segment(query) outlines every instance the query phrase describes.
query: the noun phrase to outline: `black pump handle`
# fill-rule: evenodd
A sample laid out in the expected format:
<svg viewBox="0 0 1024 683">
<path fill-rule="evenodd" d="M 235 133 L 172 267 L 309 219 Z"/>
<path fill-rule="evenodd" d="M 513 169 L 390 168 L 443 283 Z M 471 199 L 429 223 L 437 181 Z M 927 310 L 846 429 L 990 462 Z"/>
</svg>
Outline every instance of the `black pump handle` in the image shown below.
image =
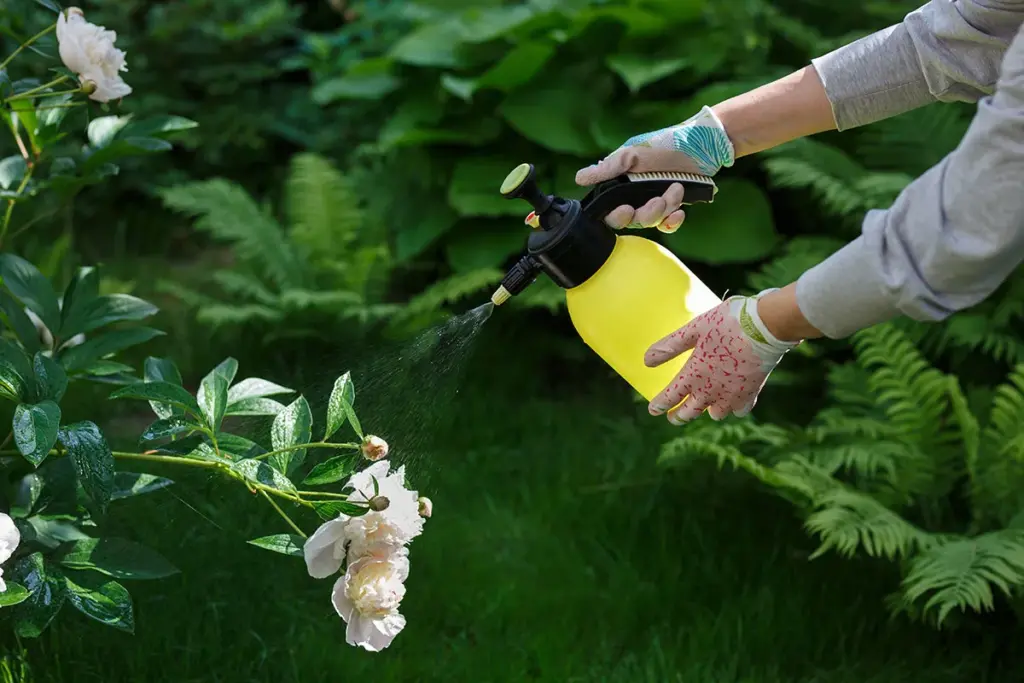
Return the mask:
<svg viewBox="0 0 1024 683">
<path fill-rule="evenodd" d="M 649 173 L 651 174 L 626 174 L 598 184 L 581 202 L 583 211 L 589 215 L 602 220 L 618 206 L 628 205 L 638 209 L 652 199 L 663 195 L 673 183 L 681 183 L 684 189 L 683 205 L 713 202 L 717 188 L 710 177 L 691 174 Z"/>
</svg>

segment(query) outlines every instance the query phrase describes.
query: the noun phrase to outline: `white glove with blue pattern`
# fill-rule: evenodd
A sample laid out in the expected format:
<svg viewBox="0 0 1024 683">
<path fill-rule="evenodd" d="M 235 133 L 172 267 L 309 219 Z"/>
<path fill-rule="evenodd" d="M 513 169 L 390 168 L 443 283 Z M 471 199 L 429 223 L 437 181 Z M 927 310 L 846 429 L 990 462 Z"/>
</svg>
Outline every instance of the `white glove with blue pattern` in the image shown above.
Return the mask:
<svg viewBox="0 0 1024 683">
<path fill-rule="evenodd" d="M 723 125 L 710 107 L 704 107 L 699 113 L 680 124 L 630 138 L 618 149 L 599 163 L 579 170 L 575 178 L 578 185 L 590 186 L 627 173 L 670 172 L 694 173 L 713 177 L 722 167 L 731 167 L 735 159 L 735 151 Z M 620 206 L 610 213 L 605 221 L 613 228 L 656 228 L 667 233 L 674 232 L 684 220 L 686 214 L 680 209 L 683 199 L 683 187 L 675 183 L 663 196 L 653 199 L 642 207 Z"/>
</svg>

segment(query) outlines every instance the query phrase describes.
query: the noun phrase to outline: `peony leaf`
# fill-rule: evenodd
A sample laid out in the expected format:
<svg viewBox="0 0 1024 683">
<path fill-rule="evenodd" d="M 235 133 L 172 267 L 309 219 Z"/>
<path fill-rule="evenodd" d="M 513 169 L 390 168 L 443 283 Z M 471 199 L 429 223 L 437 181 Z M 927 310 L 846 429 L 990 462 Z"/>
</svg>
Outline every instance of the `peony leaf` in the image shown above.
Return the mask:
<svg viewBox="0 0 1024 683">
<path fill-rule="evenodd" d="M 20 403 L 15 410 L 12 425 L 14 442 L 20 453 L 36 467 L 45 459 L 56 442 L 58 434 L 61 412 L 59 406 L 52 401 L 47 400 L 36 405 Z"/>
<path fill-rule="evenodd" d="M 291 556 L 303 557 L 303 552 L 304 540 L 297 535 L 281 534 L 266 536 L 246 541 L 251 545 L 275 552 Z"/>
</svg>

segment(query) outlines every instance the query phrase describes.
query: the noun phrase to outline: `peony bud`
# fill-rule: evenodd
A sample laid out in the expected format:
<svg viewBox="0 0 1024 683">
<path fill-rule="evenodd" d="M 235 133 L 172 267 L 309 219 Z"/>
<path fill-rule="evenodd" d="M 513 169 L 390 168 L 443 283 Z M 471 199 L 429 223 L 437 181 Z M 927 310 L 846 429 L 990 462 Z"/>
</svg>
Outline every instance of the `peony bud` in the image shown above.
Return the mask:
<svg viewBox="0 0 1024 683">
<path fill-rule="evenodd" d="M 390 505 L 390 501 L 387 497 L 378 495 L 374 497 L 367 503 L 370 510 L 378 512 L 386 510 Z"/>
<path fill-rule="evenodd" d="M 81 90 L 83 94 L 87 95 L 91 95 L 96 92 L 98 86 L 94 81 L 88 80 L 83 80 L 81 83 Z"/>
<path fill-rule="evenodd" d="M 419 511 L 419 515 L 424 518 L 430 518 L 432 514 L 432 501 L 427 497 L 421 497 L 418 499 Z"/>
<path fill-rule="evenodd" d="M 361 450 L 364 456 L 367 460 L 376 462 L 383 459 L 388 455 L 389 449 L 387 442 L 378 436 L 370 435 L 364 439 Z"/>
</svg>

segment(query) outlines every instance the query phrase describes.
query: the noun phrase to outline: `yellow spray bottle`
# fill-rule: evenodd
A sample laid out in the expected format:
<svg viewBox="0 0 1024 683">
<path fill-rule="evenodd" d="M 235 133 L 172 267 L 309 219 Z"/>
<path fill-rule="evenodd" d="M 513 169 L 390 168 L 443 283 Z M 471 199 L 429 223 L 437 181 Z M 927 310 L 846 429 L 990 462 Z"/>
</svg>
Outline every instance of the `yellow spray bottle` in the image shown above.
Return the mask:
<svg viewBox="0 0 1024 683">
<path fill-rule="evenodd" d="M 501 186 L 501 194 L 510 199 L 524 199 L 535 209 L 528 222 L 536 228 L 528 237 L 526 254 L 510 269 L 491 299 L 497 307 L 521 292 L 543 272 L 566 291 L 566 304 L 573 324 L 583 341 L 648 401 L 665 389 L 678 373 L 689 354 L 658 368 L 647 368 L 643 357 L 649 346 L 722 301 L 667 249 L 644 236 L 619 234 L 604 223 L 605 216 L 620 205 L 643 206 L 648 200 L 662 195 L 673 182 L 684 185 L 684 203 L 712 202 L 717 189 L 711 178 L 699 175 L 667 173 L 629 174 L 597 185 L 581 202 L 543 194 L 536 185 L 533 165 L 523 164 L 512 171 Z"/>
</svg>

